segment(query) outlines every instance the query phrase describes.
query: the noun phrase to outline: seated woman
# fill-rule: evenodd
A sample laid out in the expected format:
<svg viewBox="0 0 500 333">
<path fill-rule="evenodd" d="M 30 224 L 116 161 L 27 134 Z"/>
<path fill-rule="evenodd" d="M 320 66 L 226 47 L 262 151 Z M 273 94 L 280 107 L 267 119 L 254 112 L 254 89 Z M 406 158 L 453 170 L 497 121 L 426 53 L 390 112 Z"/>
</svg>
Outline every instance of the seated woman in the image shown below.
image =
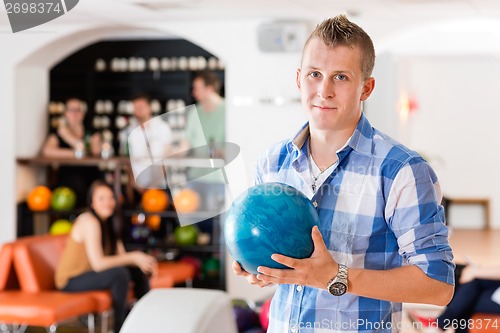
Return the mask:
<svg viewBox="0 0 500 333">
<path fill-rule="evenodd" d="M 134 281 L 134 289 L 135 295 L 138 299 L 149 291 L 149 282 L 148 275 L 156 275 L 157 267 L 157 262 L 155 258 L 140 251 L 126 252 L 123 244 L 113 227 L 112 218 L 115 210 L 116 202 L 110 185 L 98 180 L 92 183 L 89 190 L 89 211 L 82 213 L 75 221 L 60 261 L 56 270 L 55 279 L 56 287 L 62 291 L 73 292 L 96 290 L 107 290 L 111 292 L 114 314 L 114 332 L 118 333 L 124 321 L 127 301 L 127 295 L 130 281 Z"/>
<path fill-rule="evenodd" d="M 99 133 L 95 133 L 88 138 L 84 126 L 85 110 L 84 103 L 79 99 L 75 98 L 71 98 L 67 100 L 63 116 L 56 131 L 49 134 L 41 150 L 42 156 L 56 158 L 72 158 L 76 157 L 81 158 L 85 153 L 86 139 L 90 151 L 86 153 L 95 156 L 99 156 L 101 149 L 101 137 Z M 77 196 L 77 207 L 83 207 L 85 204 L 85 198 L 88 186 L 93 180 L 103 178 L 97 167 L 85 166 L 67 166 L 63 165 L 58 169 L 56 182 L 53 187 L 66 186 L 74 190 Z"/>
<path fill-rule="evenodd" d="M 465 265 L 457 265 L 456 274 L 456 286 L 455 295 L 442 314 L 436 318 L 423 316 L 414 311 L 408 311 L 410 319 L 414 322 L 420 322 L 423 328 L 435 328 L 439 331 L 444 331 L 450 329 L 455 328 L 455 333 L 463 333 L 468 332 L 468 321 L 473 314 L 480 313 L 500 315 L 500 302 L 499 298 L 492 297 L 497 289 L 500 294 L 500 266 L 480 266 L 472 264 Z M 485 328 L 487 323 L 482 323 Z"/>
</svg>

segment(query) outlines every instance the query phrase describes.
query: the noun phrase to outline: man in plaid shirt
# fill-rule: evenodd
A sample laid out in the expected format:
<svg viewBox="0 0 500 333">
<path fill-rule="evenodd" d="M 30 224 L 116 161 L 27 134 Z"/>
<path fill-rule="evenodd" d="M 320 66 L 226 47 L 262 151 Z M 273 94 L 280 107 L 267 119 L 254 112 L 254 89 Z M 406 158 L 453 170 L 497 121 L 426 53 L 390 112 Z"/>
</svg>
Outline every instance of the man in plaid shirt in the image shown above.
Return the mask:
<svg viewBox="0 0 500 333">
<path fill-rule="evenodd" d="M 262 287 L 271 284 L 279 285 L 271 304 L 269 333 L 298 332 L 400 332 L 402 327 L 401 314 L 403 302 L 445 305 L 451 300 L 454 287 L 452 252 L 447 240 L 448 230 L 444 223 L 444 211 L 440 204 L 442 197 L 437 177 L 425 160 L 419 155 L 372 127 L 362 112 L 362 104 L 372 93 L 375 83 L 372 73 L 375 57 L 372 41 L 365 31 L 341 14 L 319 24 L 306 42 L 296 80 L 309 120 L 292 139 L 273 145 L 262 155 L 257 167 L 257 183 L 279 181 L 295 187 L 309 197 L 317 208 L 320 220 L 319 227 L 313 228 L 312 234 L 315 250 L 310 258 L 296 259 L 277 254 L 271 256 L 274 260 L 294 269 L 284 270 L 259 267 L 259 275 L 251 275 L 234 262 L 233 270 L 251 283 Z"/>
</svg>

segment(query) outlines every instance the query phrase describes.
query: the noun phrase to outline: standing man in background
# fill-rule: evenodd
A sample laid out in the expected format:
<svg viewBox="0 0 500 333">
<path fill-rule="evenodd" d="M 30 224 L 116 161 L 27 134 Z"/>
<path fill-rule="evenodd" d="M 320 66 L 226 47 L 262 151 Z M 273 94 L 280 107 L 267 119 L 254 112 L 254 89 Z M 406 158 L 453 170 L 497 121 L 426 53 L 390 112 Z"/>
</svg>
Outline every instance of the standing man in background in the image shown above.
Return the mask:
<svg viewBox="0 0 500 333">
<path fill-rule="evenodd" d="M 217 75 L 213 72 L 201 72 L 194 77 L 192 88 L 193 86 L 192 94 L 196 101 L 197 114 L 189 113 L 187 117 L 186 132 L 186 140 L 183 145 L 189 145 L 189 148 L 193 148 L 207 144 L 225 143 L 225 101 L 220 95 L 221 83 Z M 198 117 L 202 126 L 203 134 L 196 130 L 194 117 Z M 216 156 L 222 153 L 218 150 Z"/>
<path fill-rule="evenodd" d="M 448 242 L 448 230 L 444 222 L 441 190 L 435 173 L 421 156 L 372 127 L 362 111 L 362 103 L 369 98 L 375 86 L 375 79 L 371 76 L 375 60 L 375 52 L 371 39 L 362 28 L 348 20 L 343 14 L 324 21 L 316 27 L 305 44 L 300 65 L 296 74 L 296 82 L 309 120 L 293 138 L 271 146 L 258 161 L 256 182 L 283 182 L 296 188 L 309 197 L 317 208 L 320 221 L 319 226 L 313 228 L 311 236 L 314 243 L 314 251 L 310 258 L 296 259 L 277 254 L 272 254 L 272 259 L 293 269 L 258 268 L 259 274 L 253 275 L 245 271 L 235 262 L 232 267 L 235 273 L 246 278 L 248 282 L 262 287 L 271 284 L 279 285 L 271 303 L 269 333 L 398 332 L 402 329 L 402 302 L 444 305 L 450 301 L 454 288 L 454 268 L 452 252 Z"/>
<path fill-rule="evenodd" d="M 192 86 L 193 88 L 192 94 L 196 101 L 196 108 L 191 108 L 187 116 L 185 136 L 180 144 L 179 150 L 186 154 L 191 148 L 191 156 L 203 158 L 224 158 L 225 136 L 225 100 L 220 96 L 221 82 L 217 75 L 213 72 L 201 72 L 195 76 Z M 224 179 L 219 169 L 208 174 L 206 169 L 198 168 L 189 168 L 187 176 L 190 181 L 190 185 L 196 190 L 202 199 L 202 209 L 207 210 L 218 210 L 224 203 Z M 204 147 L 199 149 L 194 149 L 198 147 Z"/>
<path fill-rule="evenodd" d="M 134 109 L 133 113 L 134 117 L 131 121 L 129 126 L 120 133 L 120 151 L 129 153 L 135 180 L 134 188 L 141 193 L 148 188 L 165 188 L 166 177 L 162 172 L 161 161 L 166 158 L 171 154 L 171 144 L 173 140 L 171 128 L 161 117 L 157 117 L 153 118 L 150 103 L 150 97 L 146 94 L 142 93 L 135 96 L 132 100 Z"/>
</svg>

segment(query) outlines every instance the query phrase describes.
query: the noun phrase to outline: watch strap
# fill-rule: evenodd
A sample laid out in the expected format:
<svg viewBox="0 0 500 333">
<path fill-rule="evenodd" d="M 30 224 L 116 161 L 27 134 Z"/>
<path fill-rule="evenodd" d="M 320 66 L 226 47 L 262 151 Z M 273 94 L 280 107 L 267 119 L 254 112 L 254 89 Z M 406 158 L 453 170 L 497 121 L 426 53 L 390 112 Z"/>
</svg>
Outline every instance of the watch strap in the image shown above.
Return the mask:
<svg viewBox="0 0 500 333">
<path fill-rule="evenodd" d="M 336 281 L 340 280 L 347 283 L 348 271 L 348 270 L 347 266 L 342 264 L 338 264 L 338 271 L 337 275 L 334 279 L 338 280 Z"/>
</svg>

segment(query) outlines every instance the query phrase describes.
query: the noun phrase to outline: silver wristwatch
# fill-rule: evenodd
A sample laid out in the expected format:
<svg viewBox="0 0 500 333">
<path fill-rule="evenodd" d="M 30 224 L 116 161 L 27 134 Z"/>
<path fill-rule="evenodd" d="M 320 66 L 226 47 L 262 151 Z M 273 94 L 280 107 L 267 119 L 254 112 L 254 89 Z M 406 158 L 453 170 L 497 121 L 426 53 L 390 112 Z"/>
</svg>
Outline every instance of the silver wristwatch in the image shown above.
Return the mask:
<svg viewBox="0 0 500 333">
<path fill-rule="evenodd" d="M 327 283 L 326 288 L 330 294 L 331 294 L 335 296 L 340 296 L 346 293 L 348 288 L 348 270 L 347 266 L 342 264 L 338 264 L 338 274 Z"/>
</svg>

